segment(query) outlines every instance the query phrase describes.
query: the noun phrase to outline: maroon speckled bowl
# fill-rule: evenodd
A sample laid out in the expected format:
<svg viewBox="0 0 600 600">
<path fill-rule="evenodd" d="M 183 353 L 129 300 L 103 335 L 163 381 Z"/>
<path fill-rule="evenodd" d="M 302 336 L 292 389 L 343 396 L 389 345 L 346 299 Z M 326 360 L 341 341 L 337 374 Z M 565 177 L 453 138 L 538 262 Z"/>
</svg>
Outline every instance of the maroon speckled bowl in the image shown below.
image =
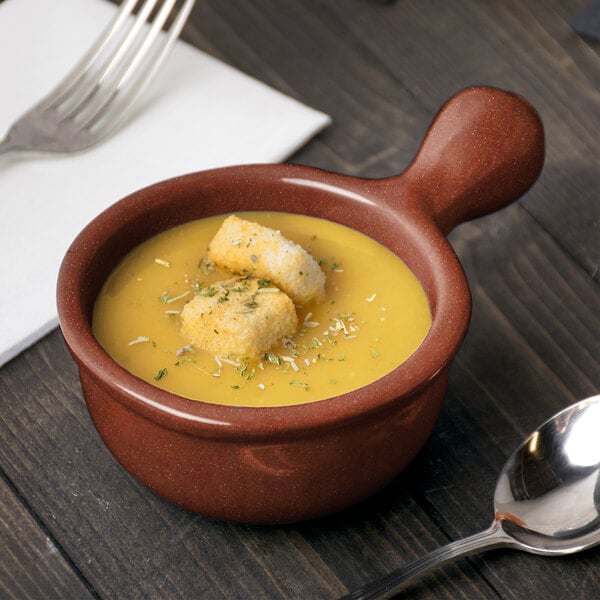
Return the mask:
<svg viewBox="0 0 600 600">
<path fill-rule="evenodd" d="M 109 449 L 124 468 L 160 496 L 187 509 L 215 518 L 254 523 L 278 523 L 309 519 L 339 510 L 375 493 L 404 469 L 426 442 L 442 407 L 449 365 L 463 338 L 470 318 L 471 298 L 462 269 L 444 235 L 459 222 L 494 211 L 519 197 L 534 183 L 543 165 L 544 148 L 542 123 L 534 109 L 517 95 L 490 88 L 468 88 L 450 99 L 437 115 L 415 159 L 402 175 L 378 180 L 359 179 L 299 165 L 249 165 L 200 172 L 164 181 L 131 194 L 98 216 L 78 236 L 64 258 L 58 281 L 59 324 L 79 368 L 85 399 L 96 428 Z M 376 382 L 346 394 L 306 405 L 269 408 L 236 408 L 188 400 L 152 386 L 118 366 L 97 343 L 90 328 L 94 301 L 108 274 L 130 249 L 161 231 L 193 219 L 243 210 L 285 211 L 318 216 L 350 226 L 371 236 L 399 255 L 419 278 L 429 298 L 433 325 L 424 342 L 406 362 Z"/>
</svg>

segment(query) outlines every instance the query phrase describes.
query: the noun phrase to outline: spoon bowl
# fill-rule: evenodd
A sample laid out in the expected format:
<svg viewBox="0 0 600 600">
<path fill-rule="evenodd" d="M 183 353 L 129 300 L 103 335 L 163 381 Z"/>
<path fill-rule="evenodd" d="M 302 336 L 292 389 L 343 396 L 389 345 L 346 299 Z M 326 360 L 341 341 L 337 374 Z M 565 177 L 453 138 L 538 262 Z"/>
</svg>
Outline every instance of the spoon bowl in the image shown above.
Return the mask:
<svg viewBox="0 0 600 600">
<path fill-rule="evenodd" d="M 499 475 L 494 494 L 495 519 L 488 529 L 463 539 L 452 542 L 368 585 L 345 596 L 345 600 L 370 600 L 388 598 L 397 593 L 415 578 L 444 563 L 479 551 L 502 547 L 507 547 L 542 555 L 562 555 L 574 553 L 600 544 L 600 405 L 600 394 L 575 403 L 558 413 L 533 432 L 509 458 Z"/>
<path fill-rule="evenodd" d="M 504 531 L 531 552 L 538 554 L 562 554 L 576 552 L 600 543 L 600 437 L 600 394 L 579 402 L 565 409 L 546 422 L 528 438 L 511 456 L 501 471 L 494 493 L 495 519 Z"/>
</svg>

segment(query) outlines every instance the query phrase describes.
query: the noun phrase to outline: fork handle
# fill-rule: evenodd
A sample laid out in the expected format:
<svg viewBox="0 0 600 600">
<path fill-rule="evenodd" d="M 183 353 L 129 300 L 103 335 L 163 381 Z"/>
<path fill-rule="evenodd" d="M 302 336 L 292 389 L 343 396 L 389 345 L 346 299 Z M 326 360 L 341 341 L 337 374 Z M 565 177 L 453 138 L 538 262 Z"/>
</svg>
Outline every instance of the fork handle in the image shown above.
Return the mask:
<svg viewBox="0 0 600 600">
<path fill-rule="evenodd" d="M 339 600 L 382 600 L 390 597 L 397 593 L 416 577 L 421 576 L 444 563 L 449 562 L 457 558 L 471 554 L 481 550 L 488 550 L 499 547 L 512 545 L 513 540 L 502 529 L 496 520 L 489 528 L 470 536 L 450 543 L 437 549 L 405 566 L 395 570 L 383 577 L 345 596 Z"/>
</svg>

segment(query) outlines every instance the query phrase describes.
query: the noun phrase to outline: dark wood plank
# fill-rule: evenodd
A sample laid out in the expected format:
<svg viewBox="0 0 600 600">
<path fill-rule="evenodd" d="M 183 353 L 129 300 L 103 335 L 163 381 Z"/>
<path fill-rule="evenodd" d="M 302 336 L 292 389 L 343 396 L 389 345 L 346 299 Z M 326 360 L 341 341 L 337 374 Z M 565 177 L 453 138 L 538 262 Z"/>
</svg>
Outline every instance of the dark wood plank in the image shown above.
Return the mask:
<svg viewBox="0 0 600 600">
<path fill-rule="evenodd" d="M 0 597 L 6 600 L 36 599 L 49 598 L 76 598 L 82 600 L 95 597 L 73 567 L 63 556 L 61 550 L 33 517 L 21 499 L 14 492 L 4 479 L 0 477 L 0 544 L 2 559 L 0 563 Z"/>
<path fill-rule="evenodd" d="M 557 409 L 579 398 L 594 394 L 600 387 L 600 373 L 598 369 L 600 322 L 598 318 L 598 287 L 570 256 L 566 256 L 554 239 L 528 219 L 518 204 L 474 224 L 467 224 L 451 238 L 468 276 L 473 296 L 473 318 L 464 348 L 474 348 L 470 361 L 477 370 L 472 373 L 480 381 L 485 381 L 500 410 L 504 399 L 512 408 L 534 406 L 539 402 L 547 403 L 548 408 Z M 496 313 L 496 334 L 488 338 L 490 313 Z M 478 225 L 486 228 L 476 235 L 472 234 Z M 520 402 L 513 401 L 513 394 L 519 394 Z M 529 421 L 525 426 L 530 427 L 536 424 Z"/>
<path fill-rule="evenodd" d="M 342 8 L 338 3 L 332 3 L 349 29 L 402 85 L 404 89 L 418 97 L 421 104 L 433 109 L 460 88 L 476 84 L 491 85 L 512 90 L 526 97 L 539 111 L 545 124 L 547 143 L 546 165 L 534 196 L 523 203 L 535 217 L 588 272 L 597 279 L 600 249 L 599 223 L 600 147 L 600 99 L 597 93 L 600 76 L 600 61 L 597 53 L 576 35 L 569 24 L 569 18 L 581 8 L 582 2 L 560 3 L 534 2 L 522 3 L 513 1 L 481 3 L 474 0 L 469 2 L 451 2 L 452 11 L 445 2 L 445 19 L 439 2 L 399 3 L 386 10 L 372 11 L 367 4 L 358 2 Z M 411 34 L 386 25 L 391 20 L 398 24 L 410 24 Z M 457 43 L 448 43 L 449 38 L 456 38 Z"/>
<path fill-rule="evenodd" d="M 427 109 L 382 67 L 380 60 L 371 54 L 331 8 L 336 3 L 320 2 L 307 3 L 297 0 L 282 3 L 275 0 L 262 0 L 250 3 L 237 0 L 233 2 L 203 2 L 198 8 L 198 29 L 203 33 L 191 36 L 199 45 L 213 51 L 236 67 L 333 116 L 333 125 L 319 136 L 317 142 L 309 144 L 317 158 L 301 153 L 302 162 L 351 174 L 385 175 L 368 167 L 379 164 L 384 156 L 394 155 L 401 163 L 406 163 L 416 148 L 415 142 L 425 130 Z M 367 10 L 388 10 L 383 6 L 366 2 Z M 210 43 L 204 42 L 203 36 L 210 37 Z M 353 14 L 353 7 L 349 5 L 349 15 Z"/>
</svg>

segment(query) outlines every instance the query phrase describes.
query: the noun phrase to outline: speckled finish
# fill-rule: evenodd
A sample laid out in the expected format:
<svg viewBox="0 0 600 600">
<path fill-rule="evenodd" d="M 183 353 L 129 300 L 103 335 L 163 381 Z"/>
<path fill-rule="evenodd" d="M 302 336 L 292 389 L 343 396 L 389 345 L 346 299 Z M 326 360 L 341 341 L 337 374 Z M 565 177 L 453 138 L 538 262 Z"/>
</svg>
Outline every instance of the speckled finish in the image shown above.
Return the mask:
<svg viewBox="0 0 600 600">
<path fill-rule="evenodd" d="M 403 470 L 427 441 L 443 403 L 448 367 L 467 330 L 472 302 L 462 268 L 444 236 L 458 223 L 494 211 L 518 198 L 534 183 L 543 165 L 544 148 L 542 123 L 534 109 L 520 97 L 493 88 L 469 88 L 454 96 L 438 113 L 417 156 L 403 175 L 377 180 L 355 178 L 301 166 L 279 165 L 239 166 L 191 174 L 152 185 L 119 201 L 92 221 L 72 244 L 63 261 L 58 282 L 59 318 L 64 337 L 79 367 L 85 399 L 98 432 L 118 461 L 132 474 L 160 496 L 187 509 L 219 519 L 256 523 L 282 523 L 312 518 L 340 510 L 376 492 Z M 428 295 L 433 317 L 429 335 L 410 359 L 380 380 L 350 393 L 311 404 L 273 408 L 234 408 L 183 399 L 144 382 L 117 365 L 96 342 L 91 330 L 92 305 L 107 275 L 129 250 L 158 232 L 193 219 L 243 210 L 277 210 L 319 216 L 348 225 L 373 237 L 399 255 L 417 275 Z"/>
</svg>

